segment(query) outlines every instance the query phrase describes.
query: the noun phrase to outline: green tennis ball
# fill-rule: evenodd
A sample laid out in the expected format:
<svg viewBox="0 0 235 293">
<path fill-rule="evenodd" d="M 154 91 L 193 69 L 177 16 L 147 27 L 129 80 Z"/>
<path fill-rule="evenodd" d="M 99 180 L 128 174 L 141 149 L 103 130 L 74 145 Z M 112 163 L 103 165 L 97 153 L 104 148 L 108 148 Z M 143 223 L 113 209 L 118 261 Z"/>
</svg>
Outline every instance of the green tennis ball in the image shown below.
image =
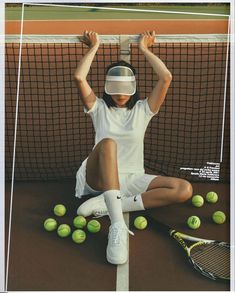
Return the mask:
<svg viewBox="0 0 235 293">
<path fill-rule="evenodd" d="M 87 227 L 88 231 L 92 233 L 96 233 L 100 231 L 101 227 L 100 223 L 96 220 L 90 220 L 87 225 Z"/>
<path fill-rule="evenodd" d="M 83 228 L 85 227 L 87 222 L 85 218 L 82 216 L 76 216 L 73 221 L 73 225 L 77 228 Z"/>
<path fill-rule="evenodd" d="M 52 218 L 49 218 L 44 221 L 44 226 L 45 230 L 50 231 L 52 231 L 56 230 L 57 226 L 57 224 L 56 220 Z"/>
<path fill-rule="evenodd" d="M 54 208 L 54 214 L 58 216 L 64 216 L 66 212 L 66 210 L 65 206 L 61 204 L 57 204 Z"/>
<path fill-rule="evenodd" d="M 200 195 L 194 195 L 192 198 L 192 203 L 195 207 L 199 207 L 203 206 L 204 202 L 204 200 L 202 196 Z"/>
<path fill-rule="evenodd" d="M 217 224 L 223 224 L 226 220 L 226 215 L 221 211 L 217 211 L 213 213 L 212 217 L 213 221 Z"/>
<path fill-rule="evenodd" d="M 196 216 L 190 216 L 187 220 L 187 224 L 189 228 L 194 229 L 198 229 L 200 227 L 201 223 L 200 218 Z"/>
<path fill-rule="evenodd" d="M 72 234 L 72 238 L 74 242 L 79 244 L 84 242 L 86 238 L 86 234 L 83 230 L 79 229 L 75 230 Z"/>
<path fill-rule="evenodd" d="M 211 191 L 210 193 L 209 191 L 206 195 L 206 198 L 207 202 L 212 203 L 216 203 L 218 200 L 218 196 L 216 192 Z"/>
<path fill-rule="evenodd" d="M 71 229 L 69 225 L 66 224 L 62 224 L 58 227 L 57 232 L 58 236 L 62 237 L 63 238 L 69 236 L 71 232 Z"/>
<path fill-rule="evenodd" d="M 142 230 L 146 228 L 148 223 L 146 218 L 142 216 L 138 216 L 134 221 L 134 225 L 137 229 Z"/>
</svg>

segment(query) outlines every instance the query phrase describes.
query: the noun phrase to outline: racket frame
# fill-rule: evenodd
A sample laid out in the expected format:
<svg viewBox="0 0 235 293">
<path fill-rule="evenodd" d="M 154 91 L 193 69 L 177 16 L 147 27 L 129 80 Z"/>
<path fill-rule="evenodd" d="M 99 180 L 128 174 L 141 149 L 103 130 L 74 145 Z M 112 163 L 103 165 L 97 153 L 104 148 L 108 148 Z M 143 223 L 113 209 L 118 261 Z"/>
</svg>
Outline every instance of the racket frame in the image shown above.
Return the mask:
<svg viewBox="0 0 235 293">
<path fill-rule="evenodd" d="M 186 253 L 189 261 L 192 266 L 199 272 L 203 275 L 213 280 L 224 280 L 228 281 L 230 279 L 224 279 L 202 269 L 192 258 L 190 254 L 191 251 L 194 247 L 206 244 L 216 243 L 220 245 L 225 246 L 230 248 L 230 246 L 228 243 L 220 241 L 201 238 L 191 236 L 180 232 L 150 217 L 149 220 L 151 224 L 158 225 L 166 232 L 170 235 L 169 236 L 176 240 L 184 250 Z M 188 246 L 184 240 L 195 242 L 195 243 L 189 246 Z"/>
</svg>

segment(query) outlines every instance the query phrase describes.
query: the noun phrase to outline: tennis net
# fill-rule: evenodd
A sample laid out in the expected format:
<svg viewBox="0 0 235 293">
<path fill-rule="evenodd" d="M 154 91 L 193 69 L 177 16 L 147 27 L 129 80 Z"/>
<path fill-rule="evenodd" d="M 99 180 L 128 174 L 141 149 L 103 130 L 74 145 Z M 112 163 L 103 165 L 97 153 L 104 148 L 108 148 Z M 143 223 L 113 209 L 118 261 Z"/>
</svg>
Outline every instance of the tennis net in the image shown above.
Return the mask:
<svg viewBox="0 0 235 293">
<path fill-rule="evenodd" d="M 173 80 L 165 101 L 158 115 L 152 119 L 146 133 L 145 144 L 145 167 L 154 173 L 185 178 L 192 181 L 229 181 L 229 146 L 230 140 L 229 119 L 229 59 L 227 39 L 227 35 L 169 35 L 159 36 L 158 41 L 151 50 L 164 62 L 172 73 Z M 15 180 L 40 180 L 74 178 L 77 170 L 81 163 L 92 149 L 94 142 L 94 130 L 89 117 L 85 116 L 74 80 L 74 72 L 79 61 L 87 49 L 78 40 L 76 36 L 23 36 L 19 91 L 19 104 L 15 167 Z M 18 66 L 20 45 L 19 36 L 6 36 L 6 73 L 5 77 L 6 111 L 6 179 L 11 179 L 16 107 Z M 97 96 L 102 97 L 104 86 L 106 67 L 120 58 L 120 36 L 101 36 L 101 45 L 93 62 L 88 78 L 90 84 Z M 137 36 L 129 36 L 130 46 L 130 51 L 125 53 L 130 55 L 132 65 L 136 68 L 138 88 L 141 98 L 147 97 L 157 81 L 156 76 L 148 63 L 138 49 Z"/>
</svg>

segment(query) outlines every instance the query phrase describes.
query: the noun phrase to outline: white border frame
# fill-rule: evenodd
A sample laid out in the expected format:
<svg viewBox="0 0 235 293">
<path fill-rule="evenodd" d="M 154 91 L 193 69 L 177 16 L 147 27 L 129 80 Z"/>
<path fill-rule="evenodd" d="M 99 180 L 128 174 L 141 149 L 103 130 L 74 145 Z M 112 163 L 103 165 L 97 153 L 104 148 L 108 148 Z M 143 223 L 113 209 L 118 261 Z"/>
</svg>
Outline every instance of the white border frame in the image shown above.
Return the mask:
<svg viewBox="0 0 235 293">
<path fill-rule="evenodd" d="M 235 30 L 234 26 L 235 22 L 235 4 L 232 0 L 230 4 L 231 24 L 231 52 L 230 57 L 231 55 L 230 68 L 231 68 L 230 79 L 231 84 L 230 85 L 230 156 L 231 154 L 230 161 L 230 229 L 231 253 L 231 276 L 232 276 L 230 284 L 231 286 L 230 290 L 233 292 L 235 291 L 235 233 L 235 215 L 234 217 L 235 209 L 235 179 L 234 181 L 235 175 L 235 139 L 234 135 L 235 131 L 235 77 Z"/>
<path fill-rule="evenodd" d="M 235 125 L 235 105 L 234 96 L 235 92 L 234 71 L 234 63 L 235 51 L 234 44 L 235 40 L 234 35 L 234 1 L 222 0 L 221 1 L 215 0 L 206 0 L 202 3 L 226 3 L 230 4 L 232 21 L 231 30 L 231 95 L 231 128 L 230 132 L 231 136 L 231 145 L 230 143 L 231 151 L 231 175 L 230 173 L 231 180 L 230 184 L 231 200 L 230 217 L 231 215 L 231 226 L 230 230 L 232 251 L 231 258 L 231 273 L 232 277 L 231 282 L 231 287 L 230 291 L 234 292 L 235 287 L 234 280 L 234 238 L 234 214 L 235 210 L 234 206 L 235 202 L 234 196 L 235 192 L 234 177 L 235 179 L 235 141 L 234 137 Z M 4 144 L 5 136 L 4 138 L 5 106 L 4 99 L 0 99 L 0 149 L 1 153 L 0 166 L 0 186 L 1 190 L 0 205 L 0 224 L 1 222 L 0 231 L 0 291 L 4 291 L 4 264 L 5 266 L 4 260 L 5 252 L 4 248 L 5 238 L 4 229 L 5 215 L 4 211 L 5 203 L 4 196 L 5 192 L 4 177 Z M 22 1 L 12 0 L 6 1 L 4 0 L 0 2 L 0 44 L 2 45 L 4 35 L 4 19 L 5 3 L 22 3 Z M 160 0 L 156 1 L 150 0 L 144 0 L 136 1 L 128 0 L 124 1 L 116 0 L 108 0 L 109 3 L 126 3 L 124 4 L 133 3 L 166 3 L 166 0 Z M 56 3 L 92 3 L 108 3 L 104 0 L 93 0 L 75 1 L 57 0 Z M 173 0 L 168 0 L 167 3 L 173 3 L 177 4 L 190 3 L 198 4 L 203 2 L 199 0 L 179 0 L 177 1 Z M 1 70 L 0 79 L 0 86 L 1 96 L 4 97 L 4 70 Z M 4 68 L 4 51 L 2 46 L 0 48 L 0 64 L 1 68 Z M 35 0 L 34 2 L 47 3 L 51 3 L 51 0 L 43 1 L 39 1 Z M 24 2 L 27 3 L 33 2 L 25 0 Z"/>
<path fill-rule="evenodd" d="M 5 201 L 5 126 L 5 98 L 0 98 L 0 291 L 4 291 L 5 259 Z M 0 25 L 1 23 L 0 30 L 0 68 L 3 69 L 5 68 L 4 59 L 5 54 L 4 39 L 4 28 L 5 10 L 4 3 L 0 3 Z M 6 97 L 5 96 L 5 71 L 0 69 L 0 97 Z"/>
</svg>

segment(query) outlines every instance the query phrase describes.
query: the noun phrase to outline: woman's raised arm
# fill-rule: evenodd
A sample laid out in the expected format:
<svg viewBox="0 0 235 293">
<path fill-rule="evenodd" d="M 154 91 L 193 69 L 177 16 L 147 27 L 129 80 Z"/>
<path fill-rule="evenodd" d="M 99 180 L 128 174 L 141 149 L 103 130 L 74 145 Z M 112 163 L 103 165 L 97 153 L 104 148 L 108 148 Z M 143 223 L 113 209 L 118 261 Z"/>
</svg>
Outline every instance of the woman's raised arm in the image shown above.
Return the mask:
<svg viewBox="0 0 235 293">
<path fill-rule="evenodd" d="M 87 110 L 91 109 L 96 99 L 96 97 L 93 91 L 87 81 L 87 76 L 89 72 L 91 65 L 92 62 L 99 47 L 100 42 L 99 41 L 99 37 L 97 33 L 90 31 L 85 31 L 82 38 L 80 40 L 90 48 L 80 61 L 78 65 L 74 75 L 79 91 L 82 101 Z"/>
<path fill-rule="evenodd" d="M 151 111 L 155 113 L 159 110 L 161 106 L 164 101 L 168 89 L 172 79 L 172 76 L 170 72 L 167 68 L 165 64 L 155 55 L 149 50 L 149 47 L 153 45 L 155 41 L 155 32 L 150 32 L 148 31 L 140 35 L 139 46 L 140 50 L 141 50 L 157 75 L 158 76 L 158 80 L 156 84 L 148 98 L 149 108 L 150 106 Z"/>
</svg>

